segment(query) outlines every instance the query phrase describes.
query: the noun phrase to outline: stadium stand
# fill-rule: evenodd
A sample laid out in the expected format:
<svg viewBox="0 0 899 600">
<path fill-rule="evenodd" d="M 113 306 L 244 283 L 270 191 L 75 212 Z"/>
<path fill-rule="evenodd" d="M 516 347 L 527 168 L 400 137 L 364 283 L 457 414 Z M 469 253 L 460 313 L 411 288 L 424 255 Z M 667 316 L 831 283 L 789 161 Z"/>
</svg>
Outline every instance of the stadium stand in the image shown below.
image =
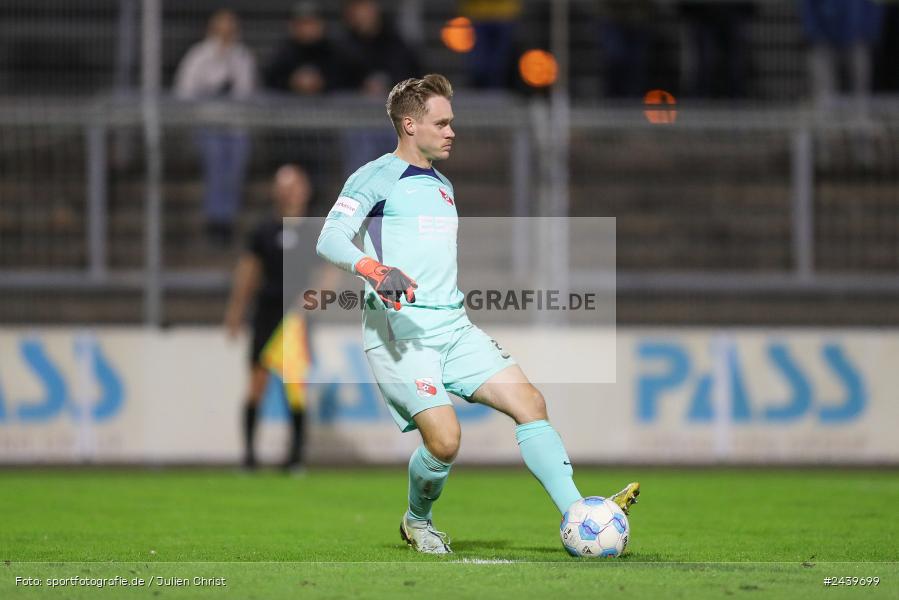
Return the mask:
<svg viewBox="0 0 899 600">
<path fill-rule="evenodd" d="M 713 126 L 660 129 L 629 121 L 596 125 L 573 118 L 569 151 L 571 216 L 616 216 L 618 220 L 618 270 L 634 273 L 790 274 L 796 263 L 792 224 L 794 129 L 777 126 L 746 126 L 755 111 L 801 106 L 806 88 L 804 47 L 795 7 L 785 2 L 761 2 L 749 26 L 752 62 L 750 97 L 743 105 L 725 107 L 724 120 Z M 89 268 L 87 188 L 90 182 L 90 123 L 46 124 L 39 115 L 70 98 L 135 105 L 140 82 L 139 1 L 102 0 L 86 4 L 63 0 L 9 0 L 0 9 L 0 270 L 38 273 Z M 867 125 L 841 120 L 816 132 L 812 147 L 814 271 L 824 274 L 894 273 L 899 264 L 897 120 L 888 108 L 871 114 Z M 531 107 L 527 95 L 479 98 L 465 91 L 465 59 L 440 45 L 439 27 L 455 14 L 457 2 L 442 0 L 422 4 L 425 70 L 442 72 L 458 82 L 459 140 L 453 159 L 444 167 L 464 199 L 466 216 L 503 216 L 514 212 L 512 158 L 518 138 L 514 119 L 491 128 L 478 125 L 498 113 L 518 114 L 526 123 Z M 846 284 L 824 292 L 814 289 L 788 295 L 772 290 L 717 293 L 636 286 L 619 290 L 619 321 L 630 323 L 755 323 L 899 323 L 894 289 L 875 297 L 853 297 L 859 291 Z M 226 252 L 203 243 L 199 162 L 184 126 L 168 122 L 163 129 L 163 259 L 165 269 L 211 273 L 219 284 L 165 291 L 164 323 L 217 323 L 225 300 L 225 281 L 240 244 Z M 328 107 L 314 101 L 285 107 L 276 101 L 263 103 L 252 128 L 253 148 L 239 231 L 244 232 L 269 208 L 268 187 L 272 167 L 287 159 L 312 162 L 317 191 L 313 213 L 322 215 L 338 192 L 343 176 L 338 152 L 328 140 L 329 128 L 297 123 L 290 137 L 280 123 L 291 110 L 323 115 Z M 105 175 L 108 270 L 139 270 L 144 262 L 144 158 L 139 118 L 101 128 L 108 165 Z M 7 322 L 70 322 L 131 323 L 141 321 L 139 288 L 96 283 L 7 288 L 0 298 L 0 320 Z M 574 104 L 613 116 L 634 106 L 601 101 L 594 13 L 590 2 L 571 3 L 571 89 Z M 163 3 L 162 72 L 166 90 L 185 49 L 202 34 L 207 17 L 218 4 L 210 0 Z M 244 38 L 263 65 L 284 33 L 288 7 L 278 0 L 236 0 L 230 4 L 242 17 Z M 683 28 L 671 3 L 660 3 L 650 79 L 677 90 L 683 57 Z M 521 27 L 523 45 L 546 46 L 546 3 L 526 1 Z M 336 28 L 338 3 L 323 3 L 323 12 Z M 378 119 L 382 108 L 374 104 L 355 107 Z M 537 142 L 530 138 L 530 163 L 539 161 Z M 536 191 L 530 192 L 526 215 L 536 212 Z M 392 16 L 405 4 L 399 0 L 384 3 Z M 691 106 L 704 110 L 709 107 L 698 100 Z"/>
</svg>

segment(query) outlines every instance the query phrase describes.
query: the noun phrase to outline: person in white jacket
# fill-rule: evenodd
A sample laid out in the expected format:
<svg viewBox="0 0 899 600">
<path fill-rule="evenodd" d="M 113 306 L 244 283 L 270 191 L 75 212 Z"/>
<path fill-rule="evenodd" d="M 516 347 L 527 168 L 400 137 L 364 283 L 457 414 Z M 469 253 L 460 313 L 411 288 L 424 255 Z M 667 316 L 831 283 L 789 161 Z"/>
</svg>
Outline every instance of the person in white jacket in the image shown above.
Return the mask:
<svg viewBox="0 0 899 600">
<path fill-rule="evenodd" d="M 210 18 L 206 38 L 190 47 L 176 71 L 174 90 L 177 98 L 189 101 L 219 100 L 229 101 L 246 99 L 254 93 L 256 86 L 256 63 L 251 51 L 239 41 L 241 22 L 233 11 L 223 9 L 215 12 Z M 204 127 L 197 132 L 196 138 L 203 162 L 204 196 L 203 200 L 207 234 L 211 240 L 225 246 L 231 243 L 235 218 L 239 207 L 250 147 L 248 134 L 239 128 L 225 127 Z"/>
</svg>

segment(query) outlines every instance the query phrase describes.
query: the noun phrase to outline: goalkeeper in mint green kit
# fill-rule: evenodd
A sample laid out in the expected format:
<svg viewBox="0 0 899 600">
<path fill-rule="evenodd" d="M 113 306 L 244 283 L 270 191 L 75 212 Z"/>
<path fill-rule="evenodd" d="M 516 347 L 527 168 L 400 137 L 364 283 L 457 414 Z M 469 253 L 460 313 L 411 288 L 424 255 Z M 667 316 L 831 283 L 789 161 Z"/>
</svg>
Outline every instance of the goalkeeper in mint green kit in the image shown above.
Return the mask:
<svg viewBox="0 0 899 600">
<path fill-rule="evenodd" d="M 443 76 L 434 74 L 399 82 L 388 95 L 387 111 L 398 133 L 398 149 L 361 167 L 349 178 L 329 214 L 318 241 L 317 251 L 324 259 L 366 280 L 366 304 L 363 313 L 364 347 L 369 364 L 396 423 L 403 432 L 419 430 L 423 444 L 412 454 L 409 464 L 409 506 L 399 525 L 403 540 L 420 552 L 442 554 L 451 552 L 448 536 L 432 526 L 432 506 L 440 495 L 460 446 L 461 428 L 448 394 L 492 407 L 511 417 L 516 423 L 515 435 L 526 465 L 544 487 L 561 513 L 582 497 L 572 479 L 572 466 L 559 436 L 548 421 L 544 398 L 500 345 L 469 321 L 457 283 L 456 237 L 458 222 L 454 189 L 450 181 L 433 167 L 434 162 L 448 158 L 454 138 L 451 83 Z M 639 484 L 633 483 L 611 498 L 626 512 L 639 494 Z M 361 233 L 363 251 L 352 242 Z"/>
</svg>

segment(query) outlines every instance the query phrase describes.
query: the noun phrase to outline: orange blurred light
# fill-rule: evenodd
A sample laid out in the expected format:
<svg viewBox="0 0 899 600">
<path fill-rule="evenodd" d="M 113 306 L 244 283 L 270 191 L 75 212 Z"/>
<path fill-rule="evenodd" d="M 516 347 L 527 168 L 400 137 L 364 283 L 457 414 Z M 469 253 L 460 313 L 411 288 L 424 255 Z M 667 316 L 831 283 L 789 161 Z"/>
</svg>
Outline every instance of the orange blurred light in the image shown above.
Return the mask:
<svg viewBox="0 0 899 600">
<path fill-rule="evenodd" d="M 675 107 L 677 103 L 676 98 L 670 93 L 663 90 L 655 89 L 647 92 L 644 97 L 644 115 L 649 122 L 655 124 L 670 124 L 676 122 L 677 112 Z"/>
<path fill-rule="evenodd" d="M 558 75 L 558 65 L 555 58 L 551 53 L 544 50 L 537 49 L 533 49 L 525 52 L 521 57 L 519 61 L 519 73 L 525 83 L 533 87 L 546 87 L 555 83 Z"/>
<path fill-rule="evenodd" d="M 474 48 L 476 40 L 475 33 L 470 20 L 466 17 L 457 17 L 448 21 L 441 31 L 441 38 L 446 47 L 455 52 L 462 53 L 470 52 Z"/>
</svg>

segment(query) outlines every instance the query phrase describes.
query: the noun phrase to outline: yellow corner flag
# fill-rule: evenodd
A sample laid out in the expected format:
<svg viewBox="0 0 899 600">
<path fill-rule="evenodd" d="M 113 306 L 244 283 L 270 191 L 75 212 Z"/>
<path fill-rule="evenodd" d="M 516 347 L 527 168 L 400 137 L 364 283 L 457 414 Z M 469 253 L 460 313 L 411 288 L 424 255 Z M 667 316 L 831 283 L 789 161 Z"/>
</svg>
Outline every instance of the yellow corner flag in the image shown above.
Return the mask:
<svg viewBox="0 0 899 600">
<path fill-rule="evenodd" d="M 288 311 L 283 318 L 278 327 L 266 343 L 260 357 L 262 366 L 278 375 L 282 380 L 287 400 L 292 410 L 297 411 L 305 409 L 306 401 L 306 380 L 311 363 L 311 356 L 309 350 L 306 324 L 304 318 L 292 311 Z"/>
</svg>

